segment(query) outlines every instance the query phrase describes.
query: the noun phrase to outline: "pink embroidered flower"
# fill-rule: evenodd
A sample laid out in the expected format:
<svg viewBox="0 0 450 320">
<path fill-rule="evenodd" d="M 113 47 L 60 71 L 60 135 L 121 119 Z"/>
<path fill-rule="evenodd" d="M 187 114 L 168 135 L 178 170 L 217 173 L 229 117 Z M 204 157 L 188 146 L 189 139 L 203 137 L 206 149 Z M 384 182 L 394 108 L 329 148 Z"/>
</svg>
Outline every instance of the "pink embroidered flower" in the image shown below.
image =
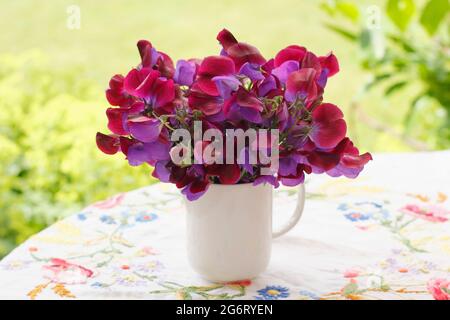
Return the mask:
<svg viewBox="0 0 450 320">
<path fill-rule="evenodd" d="M 242 280 L 238 281 L 234 281 L 225 283 L 228 285 L 235 286 L 233 285 L 247 287 L 251 285 L 252 283 L 252 281 L 250 280 Z"/>
<path fill-rule="evenodd" d="M 355 278 L 359 276 L 360 272 L 359 270 L 355 269 L 349 269 L 344 272 L 344 277 L 347 278 Z"/>
<path fill-rule="evenodd" d="M 117 206 L 120 205 L 120 204 L 125 196 L 126 195 L 122 193 L 114 196 L 106 200 L 98 202 L 92 205 L 94 207 L 100 209 L 109 209 Z"/>
<path fill-rule="evenodd" d="M 421 207 L 421 206 L 414 204 L 409 204 L 404 207 L 400 210 L 403 212 L 418 218 L 432 222 L 444 222 L 448 221 L 447 215 L 449 215 L 449 211 L 441 206 L 433 205 L 429 205 Z"/>
<path fill-rule="evenodd" d="M 433 296 L 435 300 L 450 300 L 450 281 L 440 278 L 436 278 L 438 279 L 432 279 L 428 282 L 427 287 L 429 291 Z"/>
<path fill-rule="evenodd" d="M 44 277 L 50 280 L 55 283 L 68 284 L 81 284 L 86 282 L 88 278 L 93 277 L 93 271 L 82 266 L 70 263 L 62 259 L 54 258 L 49 261 L 52 264 L 43 266 L 44 272 L 45 272 Z"/>
</svg>

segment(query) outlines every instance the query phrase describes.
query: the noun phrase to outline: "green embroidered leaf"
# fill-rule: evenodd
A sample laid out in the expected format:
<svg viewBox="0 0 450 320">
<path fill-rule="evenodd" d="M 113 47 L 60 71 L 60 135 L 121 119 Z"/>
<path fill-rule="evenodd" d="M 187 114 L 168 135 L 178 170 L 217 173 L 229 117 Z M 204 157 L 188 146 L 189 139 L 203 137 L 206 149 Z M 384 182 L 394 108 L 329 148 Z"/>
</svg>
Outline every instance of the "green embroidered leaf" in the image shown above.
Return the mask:
<svg viewBox="0 0 450 320">
<path fill-rule="evenodd" d="M 420 22 L 426 30 L 430 36 L 434 35 L 441 23 L 444 18 L 448 15 L 449 11 L 449 0 L 430 0 L 426 5 L 423 10 L 423 12 L 420 18 Z"/>
<path fill-rule="evenodd" d="M 192 295 L 186 290 L 178 290 L 176 294 L 179 299 L 186 300 L 192 300 Z"/>
<path fill-rule="evenodd" d="M 350 282 L 352 283 L 348 283 L 343 289 L 342 292 L 345 296 L 356 293 L 358 290 L 358 285 L 356 283 Z"/>
<path fill-rule="evenodd" d="M 389 285 L 387 284 L 382 284 L 380 287 L 381 290 L 384 291 L 389 291 L 391 289 Z"/>
<path fill-rule="evenodd" d="M 406 30 L 414 14 L 416 9 L 415 4 L 413 0 L 389 0 L 387 4 L 387 13 L 392 22 L 401 30 L 404 31 Z"/>
</svg>

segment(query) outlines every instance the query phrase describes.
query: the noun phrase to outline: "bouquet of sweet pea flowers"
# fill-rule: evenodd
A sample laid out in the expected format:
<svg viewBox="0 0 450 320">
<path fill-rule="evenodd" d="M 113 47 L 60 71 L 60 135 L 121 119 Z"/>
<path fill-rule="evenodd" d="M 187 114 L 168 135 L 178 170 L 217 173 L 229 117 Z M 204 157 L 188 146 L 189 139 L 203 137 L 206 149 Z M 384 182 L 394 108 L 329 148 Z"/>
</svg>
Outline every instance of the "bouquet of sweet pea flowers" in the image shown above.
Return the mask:
<svg viewBox="0 0 450 320">
<path fill-rule="evenodd" d="M 323 93 L 328 80 L 340 70 L 335 55 L 317 56 L 299 45 L 291 45 L 278 52 L 274 58 L 266 60 L 254 46 L 239 41 L 225 28 L 216 36 L 222 47 L 220 55 L 199 59 L 179 60 L 175 67 L 169 55 L 155 49 L 150 42 L 142 40 L 137 43 L 142 62 L 125 76 L 117 75 L 113 76 L 106 91 L 107 100 L 113 107 L 107 108 L 108 127 L 112 134 L 97 133 L 96 141 L 100 150 L 107 154 L 123 153 L 131 166 L 136 166 L 146 163 L 154 167 L 152 175 L 161 181 L 175 184 L 190 201 L 200 197 L 212 183 L 229 184 L 247 183 L 295 186 L 304 182 L 305 174 L 324 173 L 334 177 L 343 175 L 350 178 L 356 178 L 367 162 L 373 158 L 369 153 L 361 154 L 346 135 L 347 128 L 341 111 L 336 105 L 323 102 Z M 239 147 L 226 145 L 221 149 L 208 150 L 217 159 L 221 155 L 232 151 L 231 161 L 207 161 L 203 152 L 223 138 L 227 138 L 230 129 L 245 131 L 254 130 L 276 131 L 276 135 L 269 132 L 266 144 L 259 144 L 259 134 L 255 145 L 252 141 Z M 265 150 L 269 156 L 277 155 L 277 166 L 268 171 L 268 161 L 249 161 L 249 152 L 270 147 L 270 151 Z M 203 131 L 214 130 L 214 139 L 197 139 L 194 131 L 199 128 Z M 194 135 L 182 142 L 173 138 L 175 132 L 180 131 Z"/>
</svg>

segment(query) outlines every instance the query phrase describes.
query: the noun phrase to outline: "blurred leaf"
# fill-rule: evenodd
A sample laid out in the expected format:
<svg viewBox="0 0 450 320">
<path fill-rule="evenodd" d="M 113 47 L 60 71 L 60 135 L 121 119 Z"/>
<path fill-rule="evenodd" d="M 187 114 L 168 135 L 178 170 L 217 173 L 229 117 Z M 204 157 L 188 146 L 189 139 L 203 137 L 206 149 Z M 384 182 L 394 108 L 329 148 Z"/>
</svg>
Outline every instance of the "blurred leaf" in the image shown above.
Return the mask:
<svg viewBox="0 0 450 320">
<path fill-rule="evenodd" d="M 420 94 L 414 98 L 410 105 L 407 113 L 404 119 L 404 123 L 407 130 L 411 122 L 411 120 L 415 112 L 416 111 L 421 99 L 427 94 L 424 93 L 422 93 Z"/>
<path fill-rule="evenodd" d="M 423 10 L 422 14 L 420 18 L 420 22 L 424 27 L 427 31 L 430 36 L 434 35 L 442 21 L 449 13 L 449 0 L 430 0 L 426 5 Z"/>
<path fill-rule="evenodd" d="M 386 10 L 388 15 L 391 20 L 400 30 L 405 31 L 407 28 L 415 12 L 415 4 L 413 0 L 388 0 Z"/>
<path fill-rule="evenodd" d="M 335 16 L 337 12 L 341 14 L 346 18 L 350 19 L 351 21 L 356 22 L 359 20 L 360 14 L 359 8 L 351 1 L 335 0 L 333 1 L 324 1 L 320 3 L 320 8 L 324 11 L 331 16 Z"/>
<path fill-rule="evenodd" d="M 409 42 L 404 39 L 400 36 L 394 35 L 388 35 L 387 37 L 396 45 L 400 45 L 404 50 L 410 53 L 414 52 L 416 51 L 413 46 L 410 45 Z"/>
<path fill-rule="evenodd" d="M 388 79 L 392 76 L 391 75 L 390 73 L 385 73 L 376 76 L 364 86 L 364 90 L 367 91 L 368 91 L 374 87 L 375 86 L 379 84 L 383 81 Z"/>
<path fill-rule="evenodd" d="M 326 27 L 342 36 L 348 40 L 352 41 L 356 41 L 358 38 L 357 34 L 346 29 L 335 25 L 330 24 L 326 24 Z"/>
<path fill-rule="evenodd" d="M 385 95 L 388 96 L 392 95 L 392 94 L 401 89 L 405 87 L 408 83 L 407 81 L 400 81 L 388 87 L 385 91 Z"/>
<path fill-rule="evenodd" d="M 358 7 L 353 3 L 349 1 L 337 1 L 336 3 L 336 7 L 338 11 L 348 18 L 354 22 L 357 22 L 359 18 L 360 14 Z"/>
<path fill-rule="evenodd" d="M 336 12 L 336 8 L 334 6 L 330 5 L 329 1 L 324 1 L 320 3 L 320 8 L 324 11 L 331 16 L 334 16 Z"/>
</svg>

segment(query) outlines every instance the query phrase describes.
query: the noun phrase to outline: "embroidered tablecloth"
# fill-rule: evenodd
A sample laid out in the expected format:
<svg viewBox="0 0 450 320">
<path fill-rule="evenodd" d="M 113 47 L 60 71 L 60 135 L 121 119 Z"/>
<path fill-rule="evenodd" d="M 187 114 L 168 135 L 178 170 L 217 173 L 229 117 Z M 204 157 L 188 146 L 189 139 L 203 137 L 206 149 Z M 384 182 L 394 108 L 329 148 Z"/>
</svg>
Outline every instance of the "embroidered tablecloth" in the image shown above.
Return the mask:
<svg viewBox="0 0 450 320">
<path fill-rule="evenodd" d="M 258 278 L 234 283 L 218 284 L 203 280 L 189 268 L 185 248 L 185 213 L 181 196 L 173 186 L 159 183 L 145 188 L 114 196 L 108 200 L 96 203 L 33 236 L 0 262 L 0 298 L 11 299 L 312 299 L 450 299 L 450 213 L 448 196 L 450 192 L 450 151 L 429 153 L 377 154 L 358 179 L 332 178 L 324 176 L 313 176 L 306 182 L 307 196 L 304 214 L 298 225 L 287 234 L 273 241 L 272 258 L 268 269 Z M 275 193 L 274 223 L 278 224 L 287 219 L 295 204 L 295 188 L 280 188 Z"/>
</svg>

